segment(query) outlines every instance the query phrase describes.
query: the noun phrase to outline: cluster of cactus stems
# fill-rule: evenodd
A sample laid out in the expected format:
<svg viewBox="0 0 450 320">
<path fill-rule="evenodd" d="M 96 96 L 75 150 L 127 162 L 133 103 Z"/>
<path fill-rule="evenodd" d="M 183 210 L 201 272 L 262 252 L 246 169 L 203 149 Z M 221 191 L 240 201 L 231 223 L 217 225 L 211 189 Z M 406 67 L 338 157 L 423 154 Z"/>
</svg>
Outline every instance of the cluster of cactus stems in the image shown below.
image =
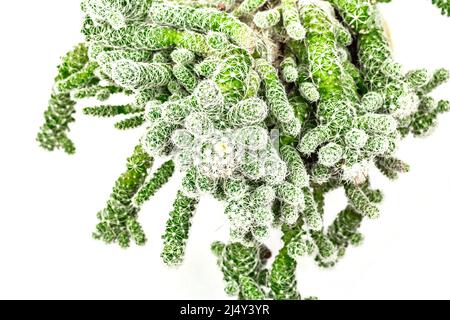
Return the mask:
<svg viewBox="0 0 450 320">
<path fill-rule="evenodd" d="M 242 299 L 301 299 L 296 278 L 297 260 L 311 255 L 320 267 L 331 268 L 344 256 L 347 248 L 361 244 L 364 236 L 358 231 L 364 219 L 376 219 L 380 214 L 378 206 L 383 197 L 381 191 L 371 188 L 367 169 L 373 164 L 391 180 L 410 168 L 395 156 L 397 146 L 406 135 L 422 136 L 430 133 L 437 123 L 438 115 L 450 110 L 449 101 L 437 101 L 428 94 L 450 78 L 450 71 L 440 69 L 432 72 L 422 69 L 405 72 L 394 60 L 377 6 L 374 0 L 177 0 L 172 1 L 144 0 L 82 0 L 82 9 L 85 14 L 82 32 L 86 39 L 65 56 L 60 64 L 45 119 L 37 139 L 44 149 L 61 149 L 70 154 L 76 150 L 68 135 L 78 101 L 95 96 L 102 105 L 84 107 L 84 114 L 99 117 L 123 117 L 114 126 L 122 130 L 144 126 L 146 130 L 127 162 L 126 170 L 118 179 L 104 209 L 98 213 L 99 222 L 93 235 L 97 239 L 127 247 L 133 242 L 142 246 L 147 239 L 138 220 L 139 208 L 169 181 L 175 170 L 182 171 L 184 175 L 167 222 L 162 258 L 167 265 L 176 266 L 183 262 L 192 218 L 202 195 L 210 194 L 223 203 L 230 228 L 229 243 L 215 242 L 211 248 L 224 275 L 226 292 Z M 328 227 L 323 224 L 325 194 L 337 188 L 344 188 L 349 203 Z M 274 257 L 264 242 L 275 227 L 282 230 L 283 247 Z M 104 104 L 110 97 L 118 94 L 129 96 L 133 102 L 125 105 Z M 433 1 L 445 14 L 450 12 L 449 1 Z M 152 171 L 153 163 L 161 160 L 162 166 Z"/>
<path fill-rule="evenodd" d="M 450 1 L 448 0 L 432 0 L 432 3 L 437 6 L 437 7 L 441 9 L 442 14 L 445 15 L 450 16 Z"/>
</svg>

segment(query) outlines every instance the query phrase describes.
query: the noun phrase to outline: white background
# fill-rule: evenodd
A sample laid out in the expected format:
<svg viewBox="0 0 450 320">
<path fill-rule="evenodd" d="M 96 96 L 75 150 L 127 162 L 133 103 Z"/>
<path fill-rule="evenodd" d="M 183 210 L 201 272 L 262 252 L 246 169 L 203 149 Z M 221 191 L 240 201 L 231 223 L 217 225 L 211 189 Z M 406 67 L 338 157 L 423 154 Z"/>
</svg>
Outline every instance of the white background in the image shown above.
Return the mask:
<svg viewBox="0 0 450 320">
<path fill-rule="evenodd" d="M 81 39 L 79 32 L 81 17 L 78 0 L 3 1 L 0 16 L 0 140 L 0 298 L 46 298 L 195 299 L 224 299 L 222 277 L 208 248 L 213 240 L 226 239 L 227 231 L 221 205 L 210 199 L 203 199 L 194 219 L 184 265 L 176 269 L 165 268 L 159 257 L 162 242 L 160 238 L 177 188 L 177 178 L 143 208 L 140 218 L 149 240 L 145 247 L 124 250 L 90 239 L 96 223 L 96 212 L 103 207 L 116 178 L 124 169 L 125 160 L 140 136 L 141 131 L 119 132 L 112 127 L 113 121 L 85 117 L 79 112 L 70 136 L 75 140 L 78 150 L 75 156 L 46 152 L 37 147 L 35 136 L 42 121 L 59 57 Z M 352 248 L 338 266 L 331 270 L 320 270 L 309 260 L 301 261 L 298 274 L 303 295 L 316 295 L 323 299 L 413 299 L 450 298 L 450 250 L 450 212 L 449 208 L 450 188 L 450 115 L 445 115 L 433 135 L 426 139 L 406 139 L 397 154 L 412 165 L 412 171 L 393 183 L 373 172 L 373 184 L 384 189 L 386 196 L 379 221 L 365 221 L 362 229 L 367 239 L 361 248 Z M 408 68 L 426 67 L 432 69 L 443 66 L 450 69 L 450 19 L 441 16 L 428 0 L 396 0 L 391 4 L 383 5 L 384 16 L 390 25 L 397 59 Z M 328 196 L 326 209 L 329 221 L 345 204 L 343 193 L 338 191 Z M 437 97 L 450 97 L 450 84 L 436 92 Z M 271 247 L 277 251 L 280 245 L 276 233 Z"/>
</svg>

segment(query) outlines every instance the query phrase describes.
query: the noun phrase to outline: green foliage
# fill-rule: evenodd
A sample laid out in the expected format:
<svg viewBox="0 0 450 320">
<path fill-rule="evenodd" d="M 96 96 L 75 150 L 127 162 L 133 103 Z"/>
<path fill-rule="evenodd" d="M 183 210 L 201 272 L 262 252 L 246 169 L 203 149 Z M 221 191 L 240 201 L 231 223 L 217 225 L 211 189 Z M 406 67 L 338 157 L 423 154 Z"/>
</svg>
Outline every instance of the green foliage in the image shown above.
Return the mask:
<svg viewBox="0 0 450 320">
<path fill-rule="evenodd" d="M 216 255 L 218 259 L 218 264 L 222 271 L 224 276 L 224 280 L 226 284 L 226 290 L 229 295 L 238 295 L 245 299 L 256 300 L 263 299 L 265 296 L 259 285 L 257 280 L 263 271 L 263 266 L 265 262 L 264 254 L 266 250 L 262 247 L 252 246 L 245 246 L 239 243 L 233 243 L 225 244 L 217 242 L 212 244 L 212 250 Z"/>
<path fill-rule="evenodd" d="M 182 193 L 178 192 L 173 205 L 173 210 L 169 213 L 170 217 L 167 222 L 165 234 L 163 235 L 164 245 L 161 256 L 164 262 L 168 265 L 173 266 L 181 264 L 184 258 L 186 242 L 188 238 L 191 225 L 191 218 L 195 212 L 198 201 L 197 200 L 186 196 Z"/>
<path fill-rule="evenodd" d="M 269 282 L 272 294 L 274 299 L 279 300 L 296 300 L 300 299 L 300 295 L 297 290 L 297 283 L 295 275 L 296 270 L 297 266 L 295 259 L 291 258 L 288 253 L 286 248 L 283 248 L 278 254 L 272 266 Z"/>
<path fill-rule="evenodd" d="M 125 105 L 104 105 L 92 107 L 85 107 L 83 110 L 83 114 L 98 117 L 113 117 L 119 115 L 124 115 L 131 114 L 144 111 L 141 109 L 135 108 L 135 106 L 130 104 Z"/>
<path fill-rule="evenodd" d="M 397 179 L 398 177 L 398 173 L 401 173 L 408 172 L 410 169 L 409 165 L 398 159 L 390 157 L 388 158 L 382 157 L 378 157 L 375 163 L 378 169 L 386 176 L 391 179 Z"/>
<path fill-rule="evenodd" d="M 132 200 L 136 193 L 142 185 L 153 163 L 153 159 L 138 145 L 135 149 L 133 154 L 127 161 L 127 169 L 118 179 L 105 209 L 98 213 L 99 222 L 93 235 L 95 239 L 103 240 L 107 243 L 113 243 L 117 242 L 121 247 L 129 247 L 131 238 L 138 245 L 144 245 L 146 241 L 145 235 L 137 219 L 139 209 L 133 205 Z"/>
<path fill-rule="evenodd" d="M 235 10 L 234 8 L 233 14 L 238 17 L 251 14 L 258 10 L 261 7 L 268 1 L 266 0 L 244 0 Z"/>
<path fill-rule="evenodd" d="M 149 200 L 155 193 L 167 183 L 172 176 L 175 170 L 175 166 L 172 160 L 167 161 L 157 169 L 151 178 L 141 188 L 135 196 L 134 201 L 137 206 L 141 206 L 144 202 Z"/>
<path fill-rule="evenodd" d="M 229 243 L 216 242 L 211 246 L 225 279 L 225 292 L 241 299 L 301 299 L 296 276 L 298 260 L 312 257 L 319 267 L 333 267 L 345 254 L 348 247 L 360 245 L 365 237 L 359 231 L 364 220 L 377 218 L 383 195 L 381 190 L 370 188 L 369 169 L 373 164 L 390 179 L 410 170 L 408 165 L 396 157 L 396 148 L 408 134 L 423 136 L 431 133 L 440 115 L 450 110 L 450 102 L 434 100 L 429 94 L 450 79 L 450 72 L 443 68 L 433 72 L 420 68 L 405 73 L 395 60 L 376 4 L 390 0 L 271 1 L 261 0 L 177 0 L 161 1 L 139 0 L 81 0 L 85 15 L 82 30 L 85 40 L 62 59 L 37 141 L 47 150 L 62 149 L 68 153 L 76 151 L 74 145 L 67 135 L 74 116 L 76 102 L 85 98 L 94 98 L 105 103 L 83 109 L 84 114 L 97 117 L 126 116 L 116 122 L 115 127 L 121 130 L 143 127 L 144 133 L 127 163 L 127 169 L 118 179 L 104 209 L 99 212 L 95 238 L 127 248 L 132 241 L 141 246 L 147 241 L 137 215 L 144 204 L 166 184 L 177 170 L 184 175 L 166 225 L 161 256 L 166 265 L 179 266 L 184 259 L 193 216 L 201 196 L 209 195 L 222 202 L 229 225 Z M 348 202 L 346 208 L 338 213 L 329 227 L 323 224 L 326 193 L 343 187 Z M 263 244 L 275 228 L 282 230 L 283 247 L 277 253 L 271 265 L 266 264 L 273 253 Z M 115 105 L 106 101 L 119 92 L 133 100 L 129 104 Z M 448 15 L 448 1 L 432 1 Z M 150 175 L 153 160 L 162 160 L 163 164 Z"/>
<path fill-rule="evenodd" d="M 137 128 L 145 123 L 145 118 L 143 114 L 139 114 L 141 115 L 134 116 L 120 121 L 116 123 L 115 124 L 115 128 L 121 130 L 125 130 Z"/>
<path fill-rule="evenodd" d="M 78 89 L 71 92 L 71 96 L 73 100 L 78 100 L 86 98 L 90 98 L 94 97 L 98 99 L 100 101 L 104 101 L 108 99 L 112 94 L 123 92 L 124 91 L 120 88 L 115 86 L 102 86 L 98 85 L 96 86 L 92 86 Z"/>
<path fill-rule="evenodd" d="M 445 15 L 450 16 L 450 1 L 448 0 L 432 0 L 432 3 L 437 6 L 437 7 L 441 9 L 442 14 Z"/>
<path fill-rule="evenodd" d="M 364 217 L 351 207 L 347 207 L 346 209 L 338 213 L 337 217 L 332 223 L 329 228 L 327 234 L 328 237 L 336 248 L 338 255 L 338 259 L 345 255 L 345 251 L 349 245 L 358 244 L 353 240 L 357 237 L 360 237 L 358 230 Z"/>
<path fill-rule="evenodd" d="M 44 115 L 45 121 L 38 134 L 37 139 L 41 146 L 45 149 L 52 151 L 55 149 L 62 149 L 69 154 L 73 154 L 75 150 L 73 143 L 67 136 L 69 130 L 69 126 L 74 120 L 73 115 L 75 111 L 74 107 L 75 103 L 70 96 L 70 92 L 63 90 L 58 90 L 54 89 L 49 102 L 48 108 Z M 62 58 L 62 62 L 58 67 L 58 73 L 55 79 L 56 84 L 68 79 L 72 79 L 76 75 L 83 69 L 88 62 L 87 48 L 84 44 L 80 44 Z M 78 83 L 72 81 L 72 88 L 78 88 Z M 84 87 L 81 83 L 79 87 Z"/>
</svg>

